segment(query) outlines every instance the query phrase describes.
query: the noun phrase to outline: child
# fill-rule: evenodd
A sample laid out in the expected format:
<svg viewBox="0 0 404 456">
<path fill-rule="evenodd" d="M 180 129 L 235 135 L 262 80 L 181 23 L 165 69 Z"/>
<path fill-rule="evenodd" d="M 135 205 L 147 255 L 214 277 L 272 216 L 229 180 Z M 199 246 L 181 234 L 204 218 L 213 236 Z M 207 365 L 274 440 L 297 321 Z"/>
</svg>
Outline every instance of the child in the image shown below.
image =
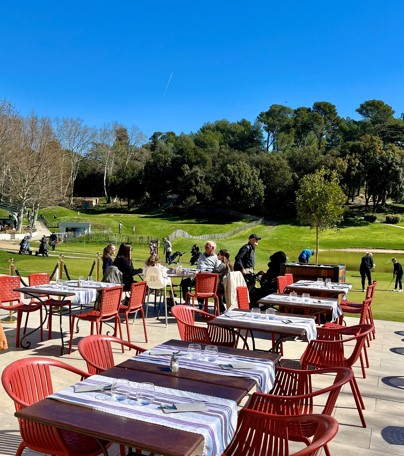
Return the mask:
<svg viewBox="0 0 404 456">
<path fill-rule="evenodd" d="M 395 287 L 393 291 L 403 292 L 402 285 L 403 269 L 402 265 L 398 262 L 396 258 L 392 258 L 392 262 L 394 266 L 393 275 L 393 279 L 395 276 Z M 397 290 L 397 286 L 399 286 L 399 290 Z"/>
</svg>

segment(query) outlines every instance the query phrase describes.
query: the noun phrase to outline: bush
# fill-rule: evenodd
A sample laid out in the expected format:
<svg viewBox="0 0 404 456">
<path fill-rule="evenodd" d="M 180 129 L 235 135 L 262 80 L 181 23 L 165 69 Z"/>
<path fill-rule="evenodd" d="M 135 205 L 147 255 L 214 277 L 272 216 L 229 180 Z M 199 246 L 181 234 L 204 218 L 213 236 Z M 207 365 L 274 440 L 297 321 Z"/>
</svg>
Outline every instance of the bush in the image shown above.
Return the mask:
<svg viewBox="0 0 404 456">
<path fill-rule="evenodd" d="M 387 215 L 386 218 L 386 223 L 392 224 L 396 224 L 400 222 L 400 216 L 396 215 Z"/>
<path fill-rule="evenodd" d="M 365 214 L 364 216 L 364 220 L 369 222 L 372 223 L 376 221 L 377 220 L 377 216 L 373 214 Z"/>
</svg>

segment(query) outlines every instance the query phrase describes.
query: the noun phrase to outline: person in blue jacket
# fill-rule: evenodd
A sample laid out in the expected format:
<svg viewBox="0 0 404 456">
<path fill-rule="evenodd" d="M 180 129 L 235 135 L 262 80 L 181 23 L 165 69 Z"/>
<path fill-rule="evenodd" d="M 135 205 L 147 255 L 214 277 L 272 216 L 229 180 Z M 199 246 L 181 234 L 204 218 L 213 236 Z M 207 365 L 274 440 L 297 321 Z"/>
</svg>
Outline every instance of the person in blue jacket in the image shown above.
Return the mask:
<svg viewBox="0 0 404 456">
<path fill-rule="evenodd" d="M 305 249 L 299 254 L 298 261 L 300 263 L 308 264 L 312 255 L 314 255 L 314 251 L 309 249 Z"/>
</svg>

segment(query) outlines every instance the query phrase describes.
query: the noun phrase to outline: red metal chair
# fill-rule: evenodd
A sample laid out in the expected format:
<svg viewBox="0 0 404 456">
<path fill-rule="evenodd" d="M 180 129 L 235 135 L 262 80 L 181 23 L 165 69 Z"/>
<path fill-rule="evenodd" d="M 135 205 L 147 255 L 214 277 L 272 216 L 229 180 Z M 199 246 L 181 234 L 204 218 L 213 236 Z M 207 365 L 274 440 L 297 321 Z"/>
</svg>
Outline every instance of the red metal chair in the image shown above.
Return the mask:
<svg viewBox="0 0 404 456">
<path fill-rule="evenodd" d="M 116 286 L 102 289 L 99 309 L 94 309 L 85 313 L 72 315 L 72 328 L 74 328 L 75 319 L 91 322 L 91 334 L 94 334 L 94 325 L 96 334 L 101 334 L 103 322 L 114 320 L 114 336 L 116 336 L 118 329 L 121 340 L 122 338 L 122 332 L 119 315 L 119 307 L 121 303 L 123 285 Z M 70 332 L 69 355 L 72 350 L 73 331 Z"/>
<path fill-rule="evenodd" d="M 198 315 L 202 316 L 206 320 L 212 320 L 215 316 L 190 306 L 177 305 L 171 308 L 171 313 L 176 319 L 181 339 L 184 341 L 208 344 L 213 344 L 222 346 L 235 347 L 237 343 L 236 336 L 234 332 L 227 329 L 211 325 L 207 326 L 195 326 L 195 316 Z"/>
<path fill-rule="evenodd" d="M 357 330 L 357 326 L 351 327 L 343 325 L 345 324 L 328 322 L 322 328 L 329 329 L 333 329 L 337 330 L 336 336 L 337 340 L 343 336 L 351 335 L 350 336 L 356 335 Z M 372 299 L 367 299 L 363 301 L 361 306 L 350 308 L 350 313 L 355 314 L 360 314 L 359 323 L 360 325 L 367 324 L 368 307 L 371 305 Z M 367 346 L 370 346 L 369 341 L 371 332 L 366 339 L 366 342 L 363 346 L 363 352 L 360 356 L 360 360 L 363 378 L 367 378 L 366 377 L 365 367 L 369 369 L 369 361 L 367 351 Z M 327 332 L 327 338 L 330 338 L 330 334 Z M 322 334 L 321 330 L 319 334 Z"/>
<path fill-rule="evenodd" d="M 21 286 L 21 280 L 19 276 L 10 276 L 6 275 L 4 276 L 0 276 L 0 309 L 7 310 L 11 312 L 15 311 L 17 312 L 16 337 L 16 347 L 19 347 L 20 343 L 20 332 L 23 313 L 26 313 L 26 319 L 24 329 L 24 335 L 26 331 L 28 318 L 29 313 L 39 310 L 41 312 L 40 317 L 42 322 L 42 306 L 36 304 L 31 301 L 29 304 L 25 304 L 21 298 L 21 293 L 13 290 Z M 41 327 L 40 332 L 41 342 L 43 339 L 43 332 Z"/>
<path fill-rule="evenodd" d="M 19 359 L 5 367 L 2 374 L 2 383 L 5 390 L 14 402 L 16 411 L 40 401 L 53 393 L 53 388 L 50 368 L 56 368 L 71 372 L 84 379 L 90 375 L 74 367 L 55 359 L 38 357 Z M 63 456 L 95 456 L 103 453 L 102 449 L 96 439 L 73 432 L 18 418 L 22 441 L 17 449 L 16 456 L 21 456 L 25 448 L 41 453 Z M 102 442 L 104 446 L 110 446 L 108 442 Z"/>
<path fill-rule="evenodd" d="M 219 300 L 217 294 L 218 274 L 214 273 L 197 273 L 195 279 L 195 288 L 194 292 L 187 292 L 185 298 L 185 302 L 189 302 L 189 298 L 192 298 L 192 306 L 194 306 L 195 298 L 204 300 L 204 310 L 207 314 L 208 310 L 208 302 L 210 298 L 214 298 L 214 315 L 219 315 Z"/>
<path fill-rule="evenodd" d="M 352 368 L 360 356 L 364 344 L 368 335 L 373 329 L 373 325 L 357 325 L 357 327 L 351 327 L 351 331 L 356 331 L 356 335 L 351 337 L 335 340 L 337 336 L 337 330 L 328 330 L 324 328 L 318 328 L 318 335 L 319 339 L 310 341 L 300 360 L 301 365 L 304 370 L 310 367 L 320 368 L 347 367 L 353 372 Z M 349 382 L 361 421 L 363 427 L 367 427 L 362 411 L 365 407 L 360 392 L 354 373 L 350 382 Z M 350 353 L 346 353 L 346 347 L 351 344 L 351 349 Z"/>
<path fill-rule="evenodd" d="M 338 431 L 338 422 L 331 416 L 316 414 L 293 416 L 272 415 L 244 408 L 239 412 L 237 428 L 234 437 L 226 449 L 221 456 L 315 456 L 335 436 Z M 312 440 L 309 445 L 298 451 L 291 453 L 289 450 L 289 432 L 291 428 L 305 427 L 306 425 L 316 429 Z"/>
<path fill-rule="evenodd" d="M 283 293 L 285 288 L 287 285 L 287 280 L 285 276 L 278 276 L 277 279 L 278 292 L 281 293 Z"/>
<path fill-rule="evenodd" d="M 52 339 L 52 327 L 53 317 L 56 308 L 58 312 L 62 312 L 62 307 L 67 307 L 70 316 L 71 310 L 71 300 L 63 300 L 50 298 L 49 295 L 44 294 L 40 298 L 47 298 L 42 300 L 42 304 L 49 308 L 48 313 L 48 339 Z M 35 273 L 28 276 L 29 286 L 45 285 L 50 283 L 50 275 L 47 273 Z M 41 304 L 39 300 L 34 297 L 29 304 L 34 303 L 37 305 Z M 72 331 L 72 327 L 70 324 L 70 332 Z M 42 332 L 42 326 L 40 331 Z M 42 334 L 41 335 L 41 341 L 42 339 Z M 42 305 L 40 308 L 42 309 Z M 27 318 L 26 323 L 27 325 Z"/>
<path fill-rule="evenodd" d="M 312 370 L 301 370 L 277 367 L 274 385 L 275 385 L 270 394 L 254 393 L 245 408 L 256 410 L 265 413 L 281 415 L 306 415 L 314 412 L 315 401 L 320 400 L 322 405 L 325 401 L 321 414 L 332 416 L 341 388 L 352 379 L 353 375 L 352 371 L 347 368 L 336 368 Z M 310 427 L 290 428 L 290 436 L 293 440 L 305 442 L 307 444 L 311 443 L 309 438 L 313 436 L 315 428 Z M 327 456 L 331 455 L 327 446 L 324 447 Z M 315 379 L 319 380 L 319 386 L 314 383 Z M 329 382 L 325 387 L 325 380 Z"/>
<path fill-rule="evenodd" d="M 90 335 L 81 339 L 78 344 L 78 350 L 83 359 L 86 361 L 89 374 L 98 374 L 106 370 L 115 366 L 113 351 L 113 345 L 117 345 L 121 348 L 126 346 L 130 349 L 134 349 L 137 355 L 147 350 L 118 338 L 112 336 L 102 335 Z"/>
<path fill-rule="evenodd" d="M 6 310 L 11 312 L 16 311 L 23 305 L 21 298 L 21 293 L 13 290 L 21 286 L 20 276 L 15 276 L 5 275 L 0 277 L 0 309 Z"/>
<path fill-rule="evenodd" d="M 366 324 L 374 324 L 373 316 L 372 311 L 372 304 L 375 292 L 377 281 L 373 281 L 373 283 L 367 287 L 365 298 L 366 301 L 370 299 L 370 303 L 367 310 L 366 317 Z M 361 307 L 362 309 L 363 303 L 361 302 L 357 302 L 346 300 L 342 300 L 340 306 L 344 313 L 353 313 L 355 314 L 360 313 Z M 375 327 L 373 331 L 370 335 L 368 339 L 375 339 Z M 344 318 L 340 318 L 339 324 L 342 324 Z"/>
<path fill-rule="evenodd" d="M 119 308 L 119 314 L 125 315 L 125 319 L 127 332 L 127 339 L 130 344 L 130 339 L 129 316 L 132 315 L 133 317 L 133 323 L 137 315 L 138 311 L 142 317 L 145 339 L 146 344 L 148 341 L 146 325 L 145 316 L 143 306 L 145 299 L 147 288 L 147 283 L 144 281 L 140 282 L 136 282 L 131 285 L 129 301 L 127 307 L 121 304 Z"/>
</svg>

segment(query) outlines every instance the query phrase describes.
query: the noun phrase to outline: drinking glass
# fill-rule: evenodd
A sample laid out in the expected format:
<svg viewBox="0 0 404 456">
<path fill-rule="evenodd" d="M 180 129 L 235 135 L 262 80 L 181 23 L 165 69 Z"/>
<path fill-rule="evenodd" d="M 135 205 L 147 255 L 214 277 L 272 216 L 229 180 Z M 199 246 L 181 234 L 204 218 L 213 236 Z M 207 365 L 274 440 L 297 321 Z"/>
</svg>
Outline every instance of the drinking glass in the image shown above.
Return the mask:
<svg viewBox="0 0 404 456">
<path fill-rule="evenodd" d="M 152 383 L 146 382 L 142 382 L 137 385 L 136 392 L 136 396 L 138 404 L 143 405 L 148 405 L 153 403 L 155 399 L 155 385 Z"/>
<path fill-rule="evenodd" d="M 123 402 L 127 400 L 129 396 L 130 389 L 129 382 L 128 380 L 120 379 L 116 379 L 113 383 L 111 389 L 111 394 L 112 400 L 119 402 Z"/>
<path fill-rule="evenodd" d="M 194 361 L 198 361 L 200 359 L 201 351 L 201 346 L 200 344 L 196 344 L 192 343 L 188 345 L 188 351 L 187 349 L 188 354 L 188 358 Z"/>
<path fill-rule="evenodd" d="M 293 290 L 290 294 L 290 296 L 291 300 L 295 300 L 297 296 L 297 293 L 294 291 Z"/>
<path fill-rule="evenodd" d="M 331 278 L 326 278 L 325 281 L 325 285 L 328 287 L 330 287 L 331 283 Z"/>
<path fill-rule="evenodd" d="M 93 278 L 91 275 L 87 277 L 87 281 L 90 282 L 94 281 L 93 280 Z"/>
<path fill-rule="evenodd" d="M 319 286 L 323 286 L 324 284 L 323 278 L 317 278 L 317 283 Z"/>
<path fill-rule="evenodd" d="M 79 276 L 78 281 L 78 287 L 82 287 L 84 283 L 84 276 Z"/>
<path fill-rule="evenodd" d="M 218 351 L 218 347 L 214 345 L 207 345 L 205 348 L 204 352 L 207 360 L 209 362 L 215 362 L 217 359 L 219 355 Z"/>
<path fill-rule="evenodd" d="M 276 310 L 273 308 L 267 308 L 265 312 L 266 314 L 266 319 L 271 320 L 269 319 L 273 319 L 275 316 Z"/>
<path fill-rule="evenodd" d="M 303 292 L 302 297 L 305 302 L 308 302 L 310 298 L 310 294 L 308 293 L 304 293 Z"/>
<path fill-rule="evenodd" d="M 261 311 L 259 307 L 255 307 L 251 309 L 252 318 L 255 319 L 259 319 L 261 315 Z"/>
</svg>

